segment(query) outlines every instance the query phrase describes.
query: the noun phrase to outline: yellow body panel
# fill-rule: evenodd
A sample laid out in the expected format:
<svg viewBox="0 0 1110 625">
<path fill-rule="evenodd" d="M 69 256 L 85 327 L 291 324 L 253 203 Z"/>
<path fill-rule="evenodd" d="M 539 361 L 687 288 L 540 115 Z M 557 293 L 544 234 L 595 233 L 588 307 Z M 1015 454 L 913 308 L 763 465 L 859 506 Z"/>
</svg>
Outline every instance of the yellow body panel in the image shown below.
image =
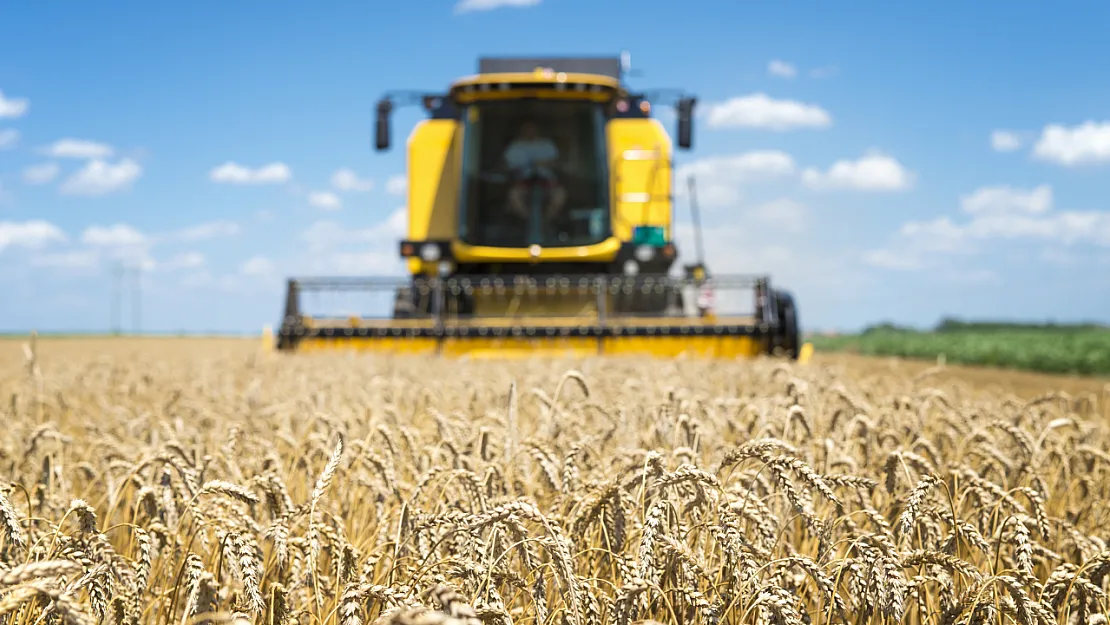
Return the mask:
<svg viewBox="0 0 1110 625">
<path fill-rule="evenodd" d="M 457 121 L 448 119 L 421 120 L 409 136 L 407 160 L 408 190 L 408 239 L 417 241 L 431 239 L 452 240 L 458 231 L 457 221 L 461 157 L 462 127 Z M 410 271 L 416 273 L 425 271 L 425 263 L 418 258 L 410 258 L 408 262 Z"/>
<path fill-rule="evenodd" d="M 541 248 L 539 255 L 534 257 L 528 248 L 500 248 L 468 245 L 459 241 L 452 242 L 452 250 L 458 260 L 464 262 L 478 261 L 497 262 L 542 262 L 547 261 L 562 262 L 571 261 L 608 262 L 615 256 L 621 245 L 621 240 L 616 237 L 611 237 L 596 245 L 568 247 Z"/>
<path fill-rule="evenodd" d="M 672 235 L 672 194 L 671 139 L 658 120 L 647 118 L 616 118 L 607 122 L 606 139 L 613 236 L 595 245 L 566 248 L 545 248 L 534 258 L 528 248 L 499 248 L 468 245 L 457 240 L 462 148 L 464 128 L 460 121 L 445 119 L 425 120 L 418 123 L 410 135 L 408 143 L 408 240 L 452 240 L 453 253 L 460 262 L 609 262 L 614 259 L 623 241 L 631 241 L 634 225 L 662 226 L 668 238 Z M 608 100 L 614 95 L 609 89 L 620 89 L 618 81 L 602 76 L 568 74 L 565 81 L 605 87 L 600 93 L 553 90 L 550 86 L 553 80 L 533 73 L 480 75 L 458 81 L 453 88 L 510 82 L 535 84 L 542 93 L 519 89 L 478 91 L 472 94 L 460 93 L 460 97 L 511 99 L 529 96 Z M 435 268 L 415 257 L 407 261 L 411 273 L 431 273 Z"/>
<path fill-rule="evenodd" d="M 542 248 L 537 258 L 528 248 L 499 248 L 469 245 L 457 240 L 463 126 L 454 120 L 425 120 L 417 124 L 410 136 L 408 144 L 408 239 L 417 241 L 430 239 L 451 240 L 454 255 L 460 262 L 610 262 L 616 255 L 623 241 L 631 241 L 634 225 L 662 226 L 668 238 L 672 233 L 672 205 L 671 142 L 665 130 L 656 119 L 611 119 L 607 126 L 607 139 L 613 236 L 595 245 L 564 248 Z M 417 258 L 409 258 L 408 262 L 411 273 L 430 272 L 435 268 Z"/>
<path fill-rule="evenodd" d="M 657 119 L 611 119 L 608 124 L 608 143 L 612 196 L 614 236 L 623 241 L 631 240 L 634 226 L 661 226 L 670 238 L 672 216 L 671 193 L 673 173 L 671 169 L 671 140 Z"/>
</svg>

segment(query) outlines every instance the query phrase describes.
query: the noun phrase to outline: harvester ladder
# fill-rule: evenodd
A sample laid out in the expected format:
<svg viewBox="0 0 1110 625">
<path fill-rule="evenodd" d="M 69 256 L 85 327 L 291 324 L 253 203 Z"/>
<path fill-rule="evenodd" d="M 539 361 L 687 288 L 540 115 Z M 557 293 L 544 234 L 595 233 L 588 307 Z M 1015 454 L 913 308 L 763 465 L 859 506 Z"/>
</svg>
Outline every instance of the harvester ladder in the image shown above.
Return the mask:
<svg viewBox="0 0 1110 625">
<path fill-rule="evenodd" d="M 660 195 L 654 194 L 657 177 L 661 169 L 671 167 L 670 159 L 664 157 L 660 148 L 657 144 L 654 149 L 626 149 L 619 155 L 613 168 L 616 175 L 616 181 L 615 188 L 617 192 L 615 200 L 618 205 L 629 204 L 638 204 L 642 206 L 640 223 L 634 225 L 646 225 L 652 205 L 658 201 L 670 202 L 673 198 L 672 194 Z M 624 165 L 630 162 L 644 162 L 651 161 L 651 170 L 647 177 L 646 191 L 632 192 L 624 192 Z M 665 236 L 669 239 L 671 235 L 671 226 L 669 220 L 665 230 Z"/>
</svg>

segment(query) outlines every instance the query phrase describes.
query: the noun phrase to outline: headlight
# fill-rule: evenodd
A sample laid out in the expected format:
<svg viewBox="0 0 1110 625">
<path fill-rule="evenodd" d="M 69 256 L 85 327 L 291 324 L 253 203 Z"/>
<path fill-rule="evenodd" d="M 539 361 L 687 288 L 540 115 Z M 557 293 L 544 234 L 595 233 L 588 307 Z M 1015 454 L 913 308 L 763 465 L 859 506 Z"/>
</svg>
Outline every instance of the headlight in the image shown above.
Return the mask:
<svg viewBox="0 0 1110 625">
<path fill-rule="evenodd" d="M 453 265 L 450 261 L 441 261 L 438 265 L 438 275 L 443 276 L 450 274 L 453 269 Z"/>
<path fill-rule="evenodd" d="M 642 245 L 637 247 L 634 253 L 636 259 L 643 263 L 650 262 L 654 257 L 655 253 L 655 249 L 648 245 Z"/>
<path fill-rule="evenodd" d="M 425 244 L 421 247 L 420 254 L 422 259 L 427 262 L 434 262 L 440 259 L 441 253 L 438 245 L 428 243 L 430 244 Z"/>
<path fill-rule="evenodd" d="M 638 274 L 639 264 L 634 260 L 629 260 L 625 261 L 623 268 L 626 275 L 630 276 L 634 276 Z"/>
</svg>

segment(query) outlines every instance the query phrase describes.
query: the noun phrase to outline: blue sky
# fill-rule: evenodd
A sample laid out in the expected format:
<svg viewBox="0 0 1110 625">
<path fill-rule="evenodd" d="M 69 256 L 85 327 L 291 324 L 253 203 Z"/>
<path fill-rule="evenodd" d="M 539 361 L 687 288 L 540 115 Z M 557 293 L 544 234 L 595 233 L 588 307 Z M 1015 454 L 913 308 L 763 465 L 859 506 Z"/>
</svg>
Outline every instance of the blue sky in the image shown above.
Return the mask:
<svg viewBox="0 0 1110 625">
<path fill-rule="evenodd" d="M 1096 2 L 767 3 L 540 0 L 415 0 L 405 3 L 350 2 L 8 3 L 0 20 L 0 290 L 0 330 L 99 330 L 109 328 L 113 264 L 121 259 L 143 268 L 142 329 L 166 331 L 255 331 L 278 320 L 286 275 L 395 273 L 405 191 L 392 178 L 404 172 L 404 150 L 372 151 L 372 105 L 386 89 L 444 89 L 452 79 L 474 72 L 482 55 L 613 55 L 630 50 L 638 87 L 680 87 L 699 95 L 694 151 L 677 155 L 678 175 L 697 174 L 711 268 L 720 273 L 764 272 L 796 295 L 805 327 L 849 330 L 881 319 L 928 326 L 942 316 L 1110 321 L 1110 51 L 1110 5 Z M 393 119 L 398 147 L 420 113 L 408 109 Z M 688 205 L 678 197 L 679 240 L 690 257 Z M 126 302 L 122 324 L 132 323 Z"/>
</svg>

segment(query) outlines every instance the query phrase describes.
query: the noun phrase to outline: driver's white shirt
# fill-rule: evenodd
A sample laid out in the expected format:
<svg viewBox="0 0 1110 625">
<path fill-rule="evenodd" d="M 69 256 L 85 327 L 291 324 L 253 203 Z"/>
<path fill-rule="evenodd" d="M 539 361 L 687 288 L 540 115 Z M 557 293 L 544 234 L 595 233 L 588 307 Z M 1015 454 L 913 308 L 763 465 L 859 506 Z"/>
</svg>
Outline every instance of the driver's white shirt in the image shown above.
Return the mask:
<svg viewBox="0 0 1110 625">
<path fill-rule="evenodd" d="M 550 139 L 540 137 L 531 140 L 521 139 L 515 139 L 506 150 L 504 157 L 507 163 L 511 168 L 521 171 L 524 176 L 528 176 L 535 172 L 546 178 L 554 178 L 553 172 L 547 167 L 536 168 L 532 166 L 535 161 L 555 159 L 559 155 L 557 147 Z"/>
</svg>

